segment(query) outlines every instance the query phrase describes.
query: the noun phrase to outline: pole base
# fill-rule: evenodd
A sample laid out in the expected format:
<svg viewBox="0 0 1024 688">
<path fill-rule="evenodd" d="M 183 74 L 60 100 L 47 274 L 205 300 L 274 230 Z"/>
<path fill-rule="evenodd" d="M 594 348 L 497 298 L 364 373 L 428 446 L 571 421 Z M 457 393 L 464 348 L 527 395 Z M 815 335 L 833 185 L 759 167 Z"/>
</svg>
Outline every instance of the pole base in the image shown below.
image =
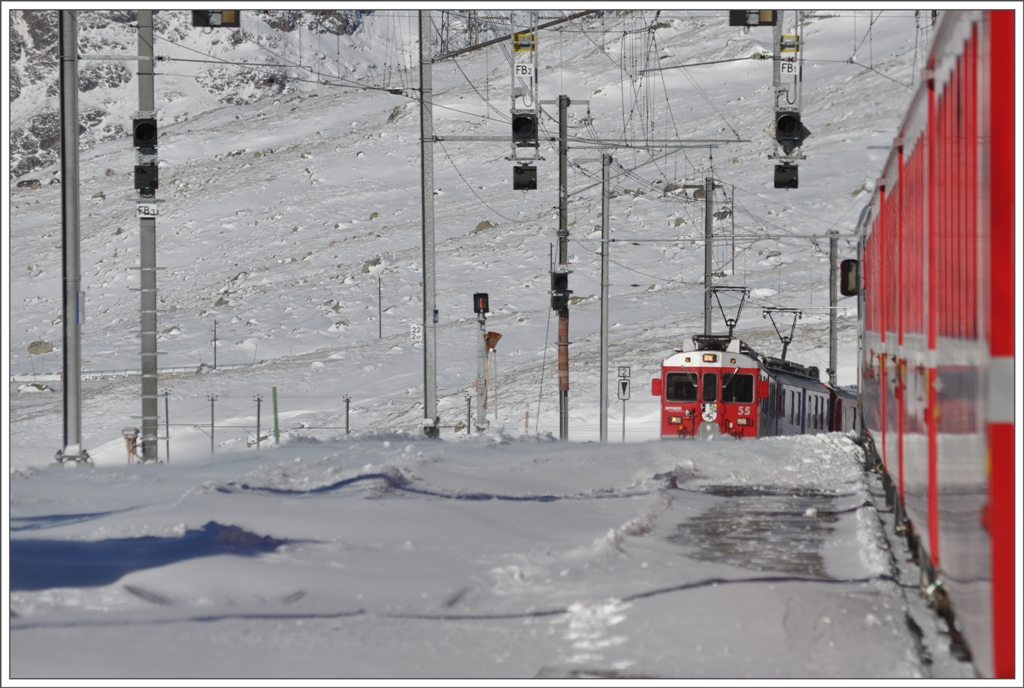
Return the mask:
<svg viewBox="0 0 1024 688">
<path fill-rule="evenodd" d="M 67 461 L 73 461 L 77 463 L 92 463 L 91 459 L 87 451 L 79 445 L 69 445 L 55 453 L 55 462 L 62 464 Z"/>
</svg>

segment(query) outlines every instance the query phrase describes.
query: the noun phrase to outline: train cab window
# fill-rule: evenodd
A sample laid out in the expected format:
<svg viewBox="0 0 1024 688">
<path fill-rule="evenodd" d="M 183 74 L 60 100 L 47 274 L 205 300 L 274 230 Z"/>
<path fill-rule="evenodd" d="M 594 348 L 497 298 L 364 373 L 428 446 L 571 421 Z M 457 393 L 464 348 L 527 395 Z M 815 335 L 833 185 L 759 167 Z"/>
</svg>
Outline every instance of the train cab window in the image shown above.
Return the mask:
<svg viewBox="0 0 1024 688">
<path fill-rule="evenodd" d="M 750 403 L 754 401 L 754 376 L 747 374 L 734 374 L 725 378 L 722 388 L 722 401 L 734 403 Z"/>
<path fill-rule="evenodd" d="M 675 402 L 693 402 L 697 401 L 697 379 L 696 375 L 681 373 L 673 373 L 669 372 L 666 377 L 666 401 Z"/>
<path fill-rule="evenodd" d="M 704 373 L 702 380 L 702 387 L 701 400 L 705 403 L 711 403 L 717 401 L 718 397 L 718 376 L 714 373 Z"/>
</svg>

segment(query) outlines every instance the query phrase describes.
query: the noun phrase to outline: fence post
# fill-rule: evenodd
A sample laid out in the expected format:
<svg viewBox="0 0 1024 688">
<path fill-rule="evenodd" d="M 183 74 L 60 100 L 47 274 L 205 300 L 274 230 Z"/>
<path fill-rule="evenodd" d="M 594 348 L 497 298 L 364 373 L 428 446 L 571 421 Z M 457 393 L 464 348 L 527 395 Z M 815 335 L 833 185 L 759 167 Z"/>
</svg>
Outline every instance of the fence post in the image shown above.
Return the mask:
<svg viewBox="0 0 1024 688">
<path fill-rule="evenodd" d="M 350 398 L 349 394 L 344 396 L 345 406 L 345 423 L 346 435 L 350 434 L 349 412 L 350 408 Z"/>
<path fill-rule="evenodd" d="M 257 404 L 257 431 L 256 435 L 257 441 L 257 450 L 261 449 L 260 448 L 261 418 L 261 403 L 263 398 L 262 395 L 257 395 L 254 399 Z"/>
<path fill-rule="evenodd" d="M 278 411 L 277 388 L 275 385 L 272 389 L 274 420 L 274 430 L 275 444 L 279 444 L 279 439 L 280 435 L 279 432 Z"/>
</svg>

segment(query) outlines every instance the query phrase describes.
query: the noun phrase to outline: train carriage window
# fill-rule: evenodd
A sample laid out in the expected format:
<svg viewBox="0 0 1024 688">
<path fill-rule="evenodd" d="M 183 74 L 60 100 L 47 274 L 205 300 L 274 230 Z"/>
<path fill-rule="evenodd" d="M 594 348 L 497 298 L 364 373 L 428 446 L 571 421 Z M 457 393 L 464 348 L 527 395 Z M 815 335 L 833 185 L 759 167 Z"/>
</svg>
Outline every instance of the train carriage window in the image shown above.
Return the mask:
<svg viewBox="0 0 1024 688">
<path fill-rule="evenodd" d="M 702 389 L 701 398 L 702 402 L 707 403 L 717 402 L 718 396 L 718 376 L 714 373 L 704 373 L 702 380 Z"/>
<path fill-rule="evenodd" d="M 754 401 L 754 376 L 747 374 L 733 374 L 724 381 L 722 389 L 722 401 L 734 403 L 750 403 Z"/>
<path fill-rule="evenodd" d="M 697 401 L 697 376 L 683 373 L 668 373 L 666 377 L 666 401 L 675 402 L 693 402 Z"/>
</svg>

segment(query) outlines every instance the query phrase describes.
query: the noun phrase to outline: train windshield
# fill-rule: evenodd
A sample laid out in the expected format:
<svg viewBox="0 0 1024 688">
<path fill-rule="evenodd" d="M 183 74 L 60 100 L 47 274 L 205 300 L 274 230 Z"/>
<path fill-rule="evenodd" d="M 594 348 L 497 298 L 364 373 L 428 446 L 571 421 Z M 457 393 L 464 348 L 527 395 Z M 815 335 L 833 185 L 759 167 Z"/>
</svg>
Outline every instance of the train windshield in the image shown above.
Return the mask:
<svg viewBox="0 0 1024 688">
<path fill-rule="evenodd" d="M 666 377 L 666 401 L 675 402 L 693 402 L 697 400 L 697 393 L 696 376 L 683 373 L 668 373 Z"/>
<path fill-rule="evenodd" d="M 718 393 L 717 374 L 713 373 L 704 373 L 702 383 L 702 393 L 701 398 L 703 403 L 717 402 Z"/>
<path fill-rule="evenodd" d="M 725 402 L 738 403 L 752 403 L 754 400 L 754 376 L 747 374 L 734 374 L 725 378 L 722 391 L 722 399 Z"/>
</svg>

